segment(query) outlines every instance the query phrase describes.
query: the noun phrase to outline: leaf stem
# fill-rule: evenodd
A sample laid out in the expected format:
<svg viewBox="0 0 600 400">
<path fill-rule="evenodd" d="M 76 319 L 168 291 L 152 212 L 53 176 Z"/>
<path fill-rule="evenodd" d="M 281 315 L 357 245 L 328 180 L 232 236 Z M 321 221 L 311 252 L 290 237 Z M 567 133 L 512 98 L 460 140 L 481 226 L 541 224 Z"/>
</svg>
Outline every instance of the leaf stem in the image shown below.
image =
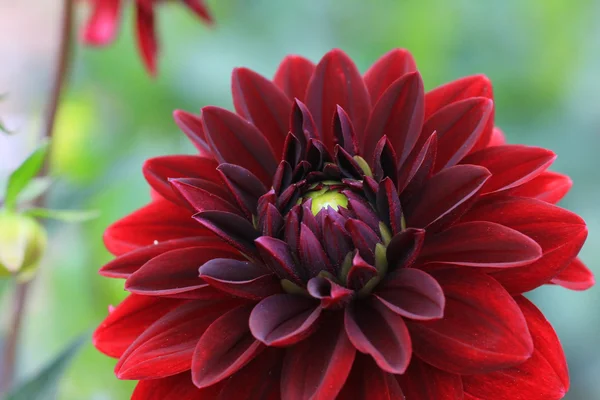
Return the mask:
<svg viewBox="0 0 600 400">
<path fill-rule="evenodd" d="M 53 79 L 47 107 L 45 113 L 45 120 L 42 132 L 41 139 L 51 141 L 54 131 L 56 116 L 68 72 L 71 56 L 71 46 L 74 18 L 74 6 L 75 0 L 64 0 L 63 5 L 58 54 L 55 73 Z M 30 285 L 30 281 L 26 282 L 19 282 L 15 280 L 16 284 L 14 295 L 11 320 L 7 337 L 4 346 L 0 379 L 0 394 L 8 392 L 13 383 L 16 368 L 17 350 Z M 49 157 L 48 155 L 38 176 L 46 176 L 49 171 Z M 36 207 L 42 207 L 46 201 L 45 195 L 41 194 L 34 202 Z"/>
</svg>

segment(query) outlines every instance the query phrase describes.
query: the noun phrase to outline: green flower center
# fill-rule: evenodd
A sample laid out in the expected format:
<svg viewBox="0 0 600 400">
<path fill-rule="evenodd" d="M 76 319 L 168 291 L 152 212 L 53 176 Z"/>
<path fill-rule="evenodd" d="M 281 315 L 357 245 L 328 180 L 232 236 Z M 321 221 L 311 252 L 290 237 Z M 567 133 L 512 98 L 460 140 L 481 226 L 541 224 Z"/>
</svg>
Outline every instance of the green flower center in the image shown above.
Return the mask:
<svg viewBox="0 0 600 400">
<path fill-rule="evenodd" d="M 319 212 L 321 210 L 325 208 L 330 207 L 335 210 L 338 210 L 340 206 L 346 208 L 348 204 L 348 198 L 339 191 L 339 185 L 336 181 L 330 185 L 329 182 L 323 182 L 323 186 L 319 189 L 309 191 L 303 196 L 303 200 L 311 199 L 312 201 L 311 210 L 312 214 L 316 216 Z"/>
</svg>

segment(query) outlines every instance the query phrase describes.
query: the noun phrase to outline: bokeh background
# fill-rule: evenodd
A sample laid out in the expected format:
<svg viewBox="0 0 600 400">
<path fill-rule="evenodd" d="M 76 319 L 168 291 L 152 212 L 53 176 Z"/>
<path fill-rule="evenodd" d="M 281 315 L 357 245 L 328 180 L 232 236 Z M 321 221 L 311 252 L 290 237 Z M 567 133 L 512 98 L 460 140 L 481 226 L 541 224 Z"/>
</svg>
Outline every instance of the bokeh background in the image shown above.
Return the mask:
<svg viewBox="0 0 600 400">
<path fill-rule="evenodd" d="M 162 5 L 158 21 L 162 46 L 158 79 L 151 80 L 144 72 L 134 44 L 131 8 L 125 13 L 119 41 L 105 50 L 76 47 L 73 69 L 58 120 L 52 170 L 57 179 L 49 196 L 52 207 L 101 210 L 101 218 L 80 225 L 50 224 L 51 245 L 31 294 L 20 351 L 19 378 L 29 377 L 79 334 L 98 324 L 107 313 L 108 304 L 117 304 L 125 295 L 121 281 L 105 279 L 96 274 L 99 266 L 111 259 L 101 241 L 102 232 L 112 222 L 148 202 L 149 192 L 140 172 L 143 161 L 151 156 L 194 151 L 172 121 L 171 112 L 177 108 L 195 112 L 208 103 L 231 108 L 230 71 L 237 66 L 246 66 L 271 77 L 284 54 L 299 53 L 316 61 L 328 50 L 337 46 L 347 51 L 363 71 L 378 57 L 393 47 L 409 48 L 415 56 L 427 89 L 465 75 L 485 72 L 494 82 L 498 124 L 505 131 L 510 142 L 537 145 L 554 150 L 559 156 L 552 169 L 569 174 L 576 184 L 561 205 L 583 216 L 589 225 L 589 238 L 580 256 L 600 275 L 600 156 L 600 0 L 519 0 L 485 1 L 463 0 L 380 1 L 348 0 L 280 1 L 268 0 L 208 0 L 218 24 L 207 29 L 175 2 Z M 9 95 L 0 105 L 0 116 L 8 127 L 18 132 L 16 136 L 0 137 L 0 178 L 17 165 L 35 145 L 53 68 L 58 36 L 59 0 L 0 0 L 0 92 Z M 565 347 L 573 383 L 567 399 L 600 399 L 600 289 L 579 293 L 556 287 L 546 287 L 529 294 L 555 327 Z M 59 400 L 128 399 L 134 383 L 118 381 L 112 372 L 115 363 L 88 344 L 72 363 L 60 386 Z M 11 288 L 0 282 L 0 322 L 6 325 Z M 77 13 L 80 24 L 89 11 L 82 3 Z"/>
</svg>

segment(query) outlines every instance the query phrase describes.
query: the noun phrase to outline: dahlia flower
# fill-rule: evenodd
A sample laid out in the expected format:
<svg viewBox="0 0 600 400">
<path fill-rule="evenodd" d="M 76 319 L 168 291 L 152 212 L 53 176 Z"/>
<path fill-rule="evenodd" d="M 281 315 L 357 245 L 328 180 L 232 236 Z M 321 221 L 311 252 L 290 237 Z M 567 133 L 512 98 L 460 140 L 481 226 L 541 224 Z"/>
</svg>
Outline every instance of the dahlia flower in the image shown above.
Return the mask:
<svg viewBox="0 0 600 400">
<path fill-rule="evenodd" d="M 158 157 L 147 161 L 143 172 L 152 189 L 153 202 L 107 228 L 105 246 L 118 257 L 100 270 L 105 277 L 124 278 L 129 296 L 110 313 L 94 334 L 95 347 L 118 360 L 115 371 L 119 379 L 139 380 L 132 399 L 406 399 L 410 400 L 489 399 L 552 400 L 562 398 L 570 384 L 560 340 L 540 311 L 521 294 L 547 283 L 583 290 L 593 284 L 593 276 L 576 257 L 588 233 L 582 218 L 555 205 L 571 186 L 569 177 L 547 170 L 556 155 L 542 148 L 505 144 L 502 133 L 495 126 L 491 84 L 485 76 L 466 77 L 426 93 L 412 56 L 402 49 L 386 53 L 362 77 L 353 62 L 339 49 L 325 55 L 316 66 L 298 55 L 285 58 L 271 81 L 244 67 L 233 71 L 232 90 L 236 113 L 208 105 L 199 116 L 182 111 L 174 112 L 176 122 L 197 148 L 199 154 Z"/>
<path fill-rule="evenodd" d="M 120 16 L 125 0 L 89 0 L 92 8 L 92 13 L 82 33 L 84 43 L 95 46 L 103 46 L 113 42 L 116 38 Z M 137 40 L 142 59 L 149 73 L 153 75 L 156 73 L 156 58 L 158 50 L 158 43 L 155 31 L 155 13 L 154 6 L 166 0 L 135 0 L 136 29 Z M 176 0 L 185 5 L 196 15 L 206 23 L 212 23 L 212 18 L 208 11 L 204 0 Z"/>
</svg>

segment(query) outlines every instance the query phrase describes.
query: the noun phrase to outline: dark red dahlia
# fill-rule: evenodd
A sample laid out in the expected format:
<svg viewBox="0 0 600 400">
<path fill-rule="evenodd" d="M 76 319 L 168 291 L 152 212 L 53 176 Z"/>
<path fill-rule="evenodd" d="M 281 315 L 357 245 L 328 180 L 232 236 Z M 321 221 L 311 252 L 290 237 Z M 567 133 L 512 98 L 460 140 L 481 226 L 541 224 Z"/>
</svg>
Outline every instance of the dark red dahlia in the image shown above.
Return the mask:
<svg viewBox="0 0 600 400">
<path fill-rule="evenodd" d="M 159 3 L 163 3 L 167 0 L 88 0 L 92 8 L 92 13 L 82 33 L 83 40 L 87 44 L 95 46 L 103 46 L 113 42 L 117 34 L 120 15 L 125 2 L 135 2 L 136 28 L 137 40 L 142 59 L 149 73 L 153 75 L 156 73 L 156 58 L 158 50 L 158 43 L 155 31 L 155 8 Z M 186 6 L 195 14 L 206 23 L 211 24 L 212 18 L 205 4 L 205 0 L 175 0 Z"/>
<path fill-rule="evenodd" d="M 217 107 L 205 107 L 200 117 L 177 110 L 175 120 L 198 148 L 200 155 L 159 157 L 146 162 L 144 173 L 153 190 L 153 202 L 111 226 L 104 237 L 108 248 L 119 257 L 101 269 L 104 276 L 126 278 L 125 288 L 131 293 L 104 321 L 94 335 L 96 347 L 119 360 L 115 370 L 118 378 L 139 380 L 133 399 L 396 399 L 425 400 L 474 399 L 548 400 L 561 398 L 570 386 L 565 359 L 556 334 L 539 310 L 521 294 L 549 282 L 579 290 L 593 285 L 593 276 L 576 257 L 588 233 L 583 219 L 555 205 L 571 186 L 570 178 L 547 170 L 556 156 L 546 149 L 507 144 L 493 124 L 494 107 L 490 82 L 483 76 L 467 77 L 425 93 L 412 56 L 404 50 L 390 51 L 361 76 L 352 61 L 340 50 L 332 50 L 316 66 L 298 55 L 285 58 L 272 81 L 244 68 L 233 72 L 232 91 L 237 114 Z"/>
</svg>

